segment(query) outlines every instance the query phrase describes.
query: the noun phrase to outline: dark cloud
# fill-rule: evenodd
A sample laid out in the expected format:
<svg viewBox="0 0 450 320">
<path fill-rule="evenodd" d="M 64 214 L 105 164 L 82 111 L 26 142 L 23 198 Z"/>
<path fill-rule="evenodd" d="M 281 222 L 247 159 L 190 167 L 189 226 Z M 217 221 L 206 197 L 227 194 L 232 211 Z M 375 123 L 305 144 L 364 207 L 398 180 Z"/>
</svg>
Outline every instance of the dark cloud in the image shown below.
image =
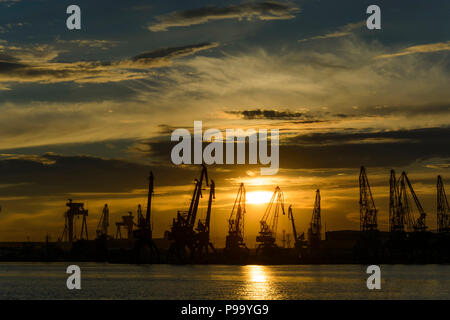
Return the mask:
<svg viewBox="0 0 450 320">
<path fill-rule="evenodd" d="M 450 127 L 374 132 L 360 132 L 353 130 L 349 132 L 342 131 L 323 133 L 317 133 L 280 138 L 280 168 L 289 169 L 319 169 L 342 168 L 358 168 L 362 165 L 374 167 L 401 167 L 410 165 L 416 162 L 434 158 L 450 158 L 450 152 L 447 147 L 450 136 Z M 176 143 L 167 140 L 161 141 L 143 141 L 140 150 L 145 156 L 161 163 L 170 163 L 170 151 Z M 245 150 L 248 156 L 248 144 Z M 224 158 L 226 152 L 224 146 Z M 257 165 L 252 167 L 261 167 Z M 232 168 L 234 166 L 226 166 Z"/>
<path fill-rule="evenodd" d="M 60 197 L 67 196 L 71 193 L 85 193 L 87 197 L 89 193 L 126 193 L 136 189 L 146 189 L 148 172 L 152 170 L 155 177 L 155 186 L 178 186 L 193 183 L 199 172 L 199 165 L 185 166 L 174 166 L 169 162 L 149 165 L 117 159 L 107 159 L 90 156 L 70 156 L 47 153 L 43 155 L 25 155 L 3 154 L 0 163 L 0 174 L 2 178 L 0 188 L 2 197 L 43 196 L 53 196 Z M 211 166 L 209 170 L 213 178 L 222 181 L 226 177 L 234 176 L 236 174 L 243 174 L 242 170 L 230 172 L 222 172 L 216 170 L 217 166 Z"/>
<path fill-rule="evenodd" d="M 286 140 L 280 148 L 280 166 L 286 168 L 351 168 L 363 165 L 375 167 L 398 167 L 407 166 L 419 161 L 434 158 L 450 158 L 450 152 L 447 147 L 450 136 L 450 126 L 440 128 L 431 128 L 377 132 L 354 132 L 346 133 L 340 132 L 318 133 L 307 135 L 300 135 Z"/>
<path fill-rule="evenodd" d="M 231 111 L 227 111 L 227 113 L 232 114 L 239 115 L 248 120 L 260 119 L 279 120 L 289 120 L 306 117 L 306 113 L 286 111 L 269 110 L 255 109 L 253 110 Z"/>
<path fill-rule="evenodd" d="M 295 17 L 295 13 L 299 12 L 299 8 L 287 3 L 271 1 L 255 3 L 245 3 L 237 5 L 232 5 L 225 7 L 217 7 L 211 6 L 197 9 L 173 12 L 168 14 L 157 17 L 158 22 L 148 27 L 150 31 L 167 31 L 168 28 L 175 27 L 184 27 L 192 25 L 196 25 L 206 23 L 213 20 L 236 19 L 245 19 L 249 20 L 253 18 L 260 20 L 280 20 L 291 19 Z"/>
</svg>

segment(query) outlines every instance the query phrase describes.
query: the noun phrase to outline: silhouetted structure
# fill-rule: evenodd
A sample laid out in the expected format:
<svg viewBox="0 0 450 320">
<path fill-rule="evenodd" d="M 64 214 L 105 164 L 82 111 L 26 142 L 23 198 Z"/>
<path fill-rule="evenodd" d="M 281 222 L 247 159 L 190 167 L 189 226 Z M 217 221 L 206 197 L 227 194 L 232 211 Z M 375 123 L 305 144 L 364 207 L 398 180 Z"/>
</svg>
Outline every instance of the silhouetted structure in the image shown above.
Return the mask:
<svg viewBox="0 0 450 320">
<path fill-rule="evenodd" d="M 260 227 L 259 236 L 256 237 L 256 242 L 258 243 L 257 252 L 261 251 L 266 255 L 270 255 L 273 249 L 277 248 L 276 241 L 277 227 L 280 210 L 284 216 L 285 215 L 284 202 L 284 196 L 279 186 L 277 186 L 268 205 L 262 218 L 260 221 Z"/>
<path fill-rule="evenodd" d="M 135 246 L 135 250 L 137 254 L 137 261 L 144 261 L 153 259 L 154 256 L 158 256 L 159 254 L 158 250 L 153 240 L 153 235 L 151 221 L 151 209 L 152 199 L 154 191 L 154 177 L 152 172 L 150 172 L 148 180 L 149 180 L 147 199 L 147 204 L 146 213 L 145 217 L 143 216 L 141 206 L 138 206 L 138 218 L 137 229 L 133 233 L 134 238 L 136 241 Z M 148 254 L 145 252 L 148 251 Z"/>
<path fill-rule="evenodd" d="M 248 249 L 244 242 L 244 225 L 246 210 L 246 191 L 243 183 L 241 183 L 233 206 L 231 212 L 230 216 L 228 220 L 229 226 L 228 234 L 226 238 L 225 253 L 231 256 L 242 256 L 248 255 Z"/>
<path fill-rule="evenodd" d="M 308 239 L 311 247 L 315 247 L 318 246 L 321 239 L 321 206 L 320 201 L 321 203 L 320 190 L 318 189 L 317 188 L 314 206 L 311 220 L 309 229 L 308 230 Z"/>
<path fill-rule="evenodd" d="M 377 230 L 377 211 L 372 195 L 369 182 L 366 173 L 365 169 L 362 165 L 359 178 L 360 196 L 360 202 L 359 200 L 360 208 L 360 230 L 364 232 L 368 231 L 368 232 Z"/>
<path fill-rule="evenodd" d="M 132 212 L 128 212 L 128 216 L 122 216 L 122 221 L 118 222 L 116 222 L 116 239 L 122 239 L 121 228 L 122 227 L 126 228 L 127 234 L 127 239 L 131 240 L 133 237 L 133 228 L 135 223 L 134 222 L 134 217 Z"/>
<path fill-rule="evenodd" d="M 88 210 L 84 210 L 84 203 L 75 203 L 70 198 L 66 204 L 69 208 L 65 213 L 65 224 L 61 239 L 66 242 L 72 243 L 74 239 L 74 217 L 82 216 L 82 224 L 81 228 L 80 239 L 84 239 L 84 235 L 88 241 L 88 234 L 86 217 L 88 216 Z"/>
<path fill-rule="evenodd" d="M 198 236 L 194 228 L 197 215 L 200 198 L 202 197 L 203 181 L 205 181 L 206 186 L 209 186 L 207 170 L 203 164 L 202 166 L 200 178 L 195 180 L 195 186 L 194 190 L 188 211 L 178 211 L 177 216 L 173 221 L 172 227 L 168 234 L 168 239 L 172 241 L 169 254 L 171 259 L 180 262 L 186 261 L 189 255 L 190 259 L 194 259 L 196 252 L 198 253 L 197 249 L 200 245 Z M 212 200 L 211 196 L 215 193 L 210 194 L 210 199 Z M 208 228 L 208 239 L 209 237 L 209 226 Z M 204 243 L 203 238 L 202 240 L 202 246 Z"/>
<path fill-rule="evenodd" d="M 438 231 L 442 233 L 446 233 L 450 232 L 450 209 L 449 204 L 447 199 L 443 182 L 441 176 L 438 176 L 437 183 L 437 225 Z"/>
<path fill-rule="evenodd" d="M 102 239 L 106 239 L 108 235 L 109 219 L 109 209 L 107 204 L 105 204 L 103 210 L 102 209 L 102 214 L 100 219 L 96 230 L 97 238 Z"/>
</svg>

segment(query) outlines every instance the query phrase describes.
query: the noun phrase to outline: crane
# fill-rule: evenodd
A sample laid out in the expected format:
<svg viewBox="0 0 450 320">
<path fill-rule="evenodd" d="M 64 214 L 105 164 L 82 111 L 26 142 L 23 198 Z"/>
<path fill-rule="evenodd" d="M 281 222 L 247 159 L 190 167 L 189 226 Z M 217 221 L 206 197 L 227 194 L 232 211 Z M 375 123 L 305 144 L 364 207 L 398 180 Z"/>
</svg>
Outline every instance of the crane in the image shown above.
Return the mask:
<svg viewBox="0 0 450 320">
<path fill-rule="evenodd" d="M 321 203 L 320 190 L 318 189 L 317 188 L 314 206 L 311 220 L 309 229 L 308 230 L 308 237 L 311 244 L 314 245 L 318 243 L 321 239 L 321 210 L 320 201 Z"/>
<path fill-rule="evenodd" d="M 284 196 L 279 186 L 277 186 L 268 205 L 262 218 L 260 222 L 260 227 L 259 236 L 256 237 L 256 242 L 258 242 L 258 249 L 268 249 L 277 247 L 276 242 L 277 227 L 280 209 L 285 216 L 284 201 Z M 271 221 L 269 226 L 268 221 Z"/>
<path fill-rule="evenodd" d="M 302 245 L 302 243 L 304 240 L 304 233 L 302 233 L 299 237 L 297 234 L 293 213 L 292 206 L 291 204 L 288 209 L 288 217 L 291 222 L 292 226 L 293 233 L 294 239 L 294 246 L 297 251 L 301 249 Z"/>
<path fill-rule="evenodd" d="M 443 182 L 441 176 L 438 176 L 437 185 L 437 224 L 439 232 L 450 232 L 450 209 L 449 204 L 447 199 Z"/>
<path fill-rule="evenodd" d="M 109 209 L 107 204 L 105 204 L 103 210 L 102 209 L 102 214 L 100 219 L 96 230 L 97 236 L 97 238 L 101 239 L 105 239 L 107 238 L 109 223 Z"/>
<path fill-rule="evenodd" d="M 184 258 L 187 248 L 190 252 L 192 258 L 195 254 L 196 238 L 194 227 L 200 199 L 202 197 L 203 183 L 204 179 L 207 187 L 209 187 L 207 169 L 205 165 L 202 165 L 201 169 L 200 178 L 195 180 L 195 186 L 194 190 L 188 211 L 178 211 L 177 216 L 174 220 L 168 235 L 168 239 L 173 241 L 170 248 L 170 255 L 180 259 Z"/>
<path fill-rule="evenodd" d="M 86 236 L 86 240 L 88 240 L 88 236 L 87 225 L 86 217 L 88 216 L 88 210 L 84 209 L 84 203 L 76 203 L 72 202 L 72 199 L 68 199 L 66 206 L 70 208 L 64 213 L 65 219 L 65 225 L 61 239 L 65 240 L 64 241 L 72 243 L 74 239 L 74 217 L 82 216 L 82 223 L 81 230 L 80 239 L 83 239 L 84 235 Z"/>
<path fill-rule="evenodd" d="M 199 219 L 197 229 L 196 227 L 197 232 L 196 237 L 197 237 L 196 250 L 197 254 L 201 256 L 202 254 L 208 255 L 208 248 L 210 247 L 214 253 L 215 249 L 213 245 L 210 241 L 210 224 L 212 205 L 212 200 L 215 199 L 215 184 L 213 180 L 211 180 L 210 185 L 210 191 L 209 196 L 206 216 L 205 221 Z"/>
<path fill-rule="evenodd" d="M 377 231 L 377 211 L 372 195 L 368 179 L 366 173 L 365 169 L 362 165 L 359 178 L 360 196 L 360 202 L 359 200 L 360 208 L 360 230 L 364 232 L 367 231 Z"/>
<path fill-rule="evenodd" d="M 233 206 L 231 212 L 230 216 L 228 220 L 229 226 L 228 234 L 226 238 L 226 244 L 225 249 L 229 251 L 233 251 L 245 248 L 247 248 L 244 242 L 244 220 L 246 212 L 246 191 L 243 183 L 241 183 Z"/>
<path fill-rule="evenodd" d="M 418 198 L 413 189 L 412 185 L 405 172 L 403 172 L 400 179 L 399 200 L 399 206 L 402 214 L 406 219 L 407 224 L 410 231 L 420 232 L 424 232 L 427 228 L 425 218 L 426 220 L 426 214 L 423 209 Z M 413 198 L 414 202 L 419 213 L 419 216 L 415 221 L 414 218 L 412 209 L 408 195 L 408 189 L 411 194 Z"/>
<path fill-rule="evenodd" d="M 116 239 L 122 239 L 121 231 L 121 227 L 125 227 L 127 231 L 127 239 L 132 239 L 133 232 L 133 228 L 135 224 L 134 221 L 134 217 L 132 211 L 128 212 L 128 216 L 122 216 L 122 221 L 118 222 L 116 222 Z"/>
<path fill-rule="evenodd" d="M 396 178 L 395 170 L 391 170 L 390 175 L 390 179 L 389 183 L 390 187 L 389 206 L 389 216 L 390 232 L 397 233 L 403 233 L 405 230 L 405 217 L 400 209 L 399 188 L 398 180 Z"/>
</svg>

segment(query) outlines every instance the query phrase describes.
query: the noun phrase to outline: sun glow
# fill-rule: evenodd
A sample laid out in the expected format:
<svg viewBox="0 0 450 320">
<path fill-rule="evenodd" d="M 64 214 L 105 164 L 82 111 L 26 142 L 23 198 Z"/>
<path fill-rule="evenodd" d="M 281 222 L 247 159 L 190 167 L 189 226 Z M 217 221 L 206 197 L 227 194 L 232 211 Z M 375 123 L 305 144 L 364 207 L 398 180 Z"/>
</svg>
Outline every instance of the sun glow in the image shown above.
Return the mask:
<svg viewBox="0 0 450 320">
<path fill-rule="evenodd" d="M 267 203 L 270 201 L 272 194 L 271 192 L 265 191 L 257 191 L 253 192 L 248 192 L 246 195 L 246 197 L 247 203 L 252 204 L 262 204 Z"/>
</svg>

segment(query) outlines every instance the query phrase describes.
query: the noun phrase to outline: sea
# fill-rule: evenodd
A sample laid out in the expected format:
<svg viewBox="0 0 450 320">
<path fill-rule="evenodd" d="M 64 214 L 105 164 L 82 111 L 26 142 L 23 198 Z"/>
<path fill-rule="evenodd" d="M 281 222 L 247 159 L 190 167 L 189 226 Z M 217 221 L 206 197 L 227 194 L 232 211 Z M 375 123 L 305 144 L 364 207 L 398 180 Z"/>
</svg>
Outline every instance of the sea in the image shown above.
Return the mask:
<svg viewBox="0 0 450 320">
<path fill-rule="evenodd" d="M 278 265 L 274 266 L 258 265 L 235 266 L 223 265 L 134 265 L 99 263 L 59 263 L 0 263 L 0 299 L 105 299 L 120 300 L 135 299 L 158 300 L 205 300 L 209 299 L 228 300 L 300 300 L 333 299 L 343 300 L 356 299 L 450 299 L 450 265 L 380 265 L 381 289 L 368 289 L 367 280 L 370 275 L 367 271 L 367 265 Z M 71 290 L 67 289 L 67 280 L 70 275 L 66 272 L 69 265 L 76 265 L 80 267 L 81 290 Z"/>
</svg>

